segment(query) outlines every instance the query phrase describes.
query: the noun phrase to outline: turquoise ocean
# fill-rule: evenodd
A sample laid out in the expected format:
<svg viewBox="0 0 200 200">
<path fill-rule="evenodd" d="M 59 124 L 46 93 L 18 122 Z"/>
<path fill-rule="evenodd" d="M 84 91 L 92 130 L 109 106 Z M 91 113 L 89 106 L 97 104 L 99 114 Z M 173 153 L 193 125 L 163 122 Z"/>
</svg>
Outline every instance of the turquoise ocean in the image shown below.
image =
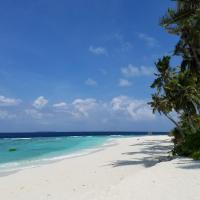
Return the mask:
<svg viewBox="0 0 200 200">
<path fill-rule="evenodd" d="M 46 137 L 24 138 L 0 138 L 0 174 L 2 173 L 16 171 L 24 168 L 37 166 L 43 164 L 59 160 L 76 156 L 80 156 L 86 154 L 99 150 L 107 145 L 109 145 L 114 137 L 112 136 L 67 136 L 63 137 Z"/>
<path fill-rule="evenodd" d="M 67 133 L 63 132 L 59 133 L 55 132 L 47 132 L 43 133 L 38 132 L 34 133 L 0 133 L 0 174 L 11 173 L 11 172 L 20 170 L 25 168 L 38 166 L 44 164 L 48 164 L 49 162 L 53 162 L 67 158 L 84 155 L 104 148 L 115 143 L 114 139 L 121 137 L 125 137 L 142 136 L 150 134 L 157 135 L 166 134 L 164 131 L 163 133 L 157 132 L 152 133 L 144 132 L 114 132 L 110 133 L 104 132 L 85 132 Z"/>
</svg>

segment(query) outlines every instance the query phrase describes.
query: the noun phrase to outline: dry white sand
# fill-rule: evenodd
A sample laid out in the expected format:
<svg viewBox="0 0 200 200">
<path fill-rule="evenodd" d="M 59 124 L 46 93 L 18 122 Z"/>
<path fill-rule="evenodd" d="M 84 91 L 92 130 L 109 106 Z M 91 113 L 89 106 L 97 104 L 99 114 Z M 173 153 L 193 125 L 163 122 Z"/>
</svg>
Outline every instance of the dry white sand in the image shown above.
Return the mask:
<svg viewBox="0 0 200 200">
<path fill-rule="evenodd" d="M 200 200 L 200 163 L 192 161 L 189 159 L 179 158 L 171 161 L 159 162 L 166 158 L 171 147 L 170 138 L 167 136 L 146 136 L 144 137 L 137 137 L 116 139 L 117 145 L 108 147 L 101 151 L 90 154 L 85 156 L 72 158 L 34 168 L 29 168 L 7 176 L 0 177 L 0 199 L 5 200 L 95 200 L 183 200 Z"/>
</svg>

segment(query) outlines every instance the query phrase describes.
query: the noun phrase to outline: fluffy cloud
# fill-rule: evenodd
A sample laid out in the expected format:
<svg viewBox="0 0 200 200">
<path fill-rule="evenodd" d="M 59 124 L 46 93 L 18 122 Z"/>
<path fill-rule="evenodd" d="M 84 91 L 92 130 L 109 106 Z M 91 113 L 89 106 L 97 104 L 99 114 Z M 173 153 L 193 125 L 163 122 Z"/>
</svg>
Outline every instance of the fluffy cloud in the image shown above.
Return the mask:
<svg viewBox="0 0 200 200">
<path fill-rule="evenodd" d="M 33 102 L 33 106 L 38 109 L 40 109 L 44 107 L 48 102 L 49 101 L 42 96 L 41 96 L 39 97 Z"/>
<path fill-rule="evenodd" d="M 4 109 L 0 110 L 0 116 L 1 126 L 0 129 L 10 130 L 14 127 L 18 127 L 18 130 L 24 130 L 26 126 L 33 130 L 68 130 L 110 130 L 132 130 L 136 129 L 141 130 L 146 127 L 150 127 L 154 124 L 156 127 L 156 119 L 153 123 L 152 120 L 156 117 L 152 113 L 152 111 L 148 105 L 147 105 L 145 100 L 139 100 L 125 96 L 116 96 L 109 100 L 104 101 L 91 98 L 81 99 L 83 98 L 75 99 L 71 102 L 58 102 L 54 104 L 43 109 L 39 109 L 32 107 L 26 107 L 23 105 L 19 108 L 17 107 Z M 12 122 L 13 126 L 10 127 L 6 124 Z M 145 127 L 142 126 L 145 121 Z M 2 125 L 4 123 L 4 128 Z"/>
<path fill-rule="evenodd" d="M 119 86 L 122 87 L 127 87 L 132 85 L 132 84 L 129 80 L 125 79 L 120 79 L 119 82 Z"/>
<path fill-rule="evenodd" d="M 127 77 L 142 76 L 148 76 L 153 75 L 154 69 L 155 68 L 143 66 L 138 67 L 134 66 L 131 64 L 130 64 L 126 67 L 121 68 L 121 71 L 123 75 Z"/>
<path fill-rule="evenodd" d="M 74 108 L 73 112 L 71 113 L 75 116 L 73 117 L 82 117 L 80 116 L 88 117 L 89 115 L 89 113 L 88 112 L 94 108 L 97 104 L 96 99 L 89 98 L 87 99 L 77 99 L 72 102 L 72 104 Z"/>
<path fill-rule="evenodd" d="M 67 103 L 63 102 L 59 102 L 61 103 L 53 104 L 53 107 L 58 108 L 67 108 L 67 106 L 68 108 Z"/>
<path fill-rule="evenodd" d="M 96 47 L 90 46 L 89 49 L 90 52 L 96 55 L 107 55 L 107 50 L 105 48 L 101 47 Z"/>
<path fill-rule="evenodd" d="M 63 102 L 58 103 L 54 104 L 53 103 L 53 108 L 57 109 L 55 110 L 61 112 L 66 112 L 68 110 L 68 106 L 67 103 Z"/>
<path fill-rule="evenodd" d="M 152 114 L 152 111 L 145 101 L 141 100 L 130 99 L 129 97 L 125 96 L 119 96 L 114 98 L 113 98 L 111 102 L 111 106 L 114 111 L 119 112 L 120 112 L 127 115 L 131 117 L 131 119 L 135 121 L 140 120 L 151 120 L 155 118 L 155 116 L 156 115 Z"/>
<path fill-rule="evenodd" d="M 0 96 L 0 106 L 15 106 L 21 103 L 21 100 L 20 99 L 8 98 L 4 96 Z"/>
<path fill-rule="evenodd" d="M 143 33 L 139 33 L 138 36 L 140 39 L 144 41 L 147 45 L 147 46 L 151 47 L 155 47 L 158 46 L 158 41 L 154 38 L 148 35 Z"/>
<path fill-rule="evenodd" d="M 98 83 L 94 80 L 90 78 L 88 78 L 85 82 L 86 85 L 92 86 L 96 86 L 97 84 Z"/>
</svg>

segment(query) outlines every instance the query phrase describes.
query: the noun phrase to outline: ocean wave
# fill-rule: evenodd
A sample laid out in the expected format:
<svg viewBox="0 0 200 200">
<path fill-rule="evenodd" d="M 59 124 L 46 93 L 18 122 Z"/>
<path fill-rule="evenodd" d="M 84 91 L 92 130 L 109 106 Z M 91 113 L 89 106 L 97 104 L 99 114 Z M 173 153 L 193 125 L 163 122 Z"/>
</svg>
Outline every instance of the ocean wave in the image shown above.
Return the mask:
<svg viewBox="0 0 200 200">
<path fill-rule="evenodd" d="M 8 138 L 6 139 L 15 140 L 31 140 L 33 138 Z"/>
<path fill-rule="evenodd" d="M 76 138 L 80 138 L 84 136 L 65 136 L 67 137 Z"/>
</svg>

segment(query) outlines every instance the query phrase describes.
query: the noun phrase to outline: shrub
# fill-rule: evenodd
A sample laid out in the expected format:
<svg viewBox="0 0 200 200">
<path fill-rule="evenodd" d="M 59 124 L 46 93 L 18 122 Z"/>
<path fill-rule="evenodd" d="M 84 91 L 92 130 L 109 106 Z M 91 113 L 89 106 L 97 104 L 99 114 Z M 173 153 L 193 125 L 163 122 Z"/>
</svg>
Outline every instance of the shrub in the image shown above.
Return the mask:
<svg viewBox="0 0 200 200">
<path fill-rule="evenodd" d="M 192 158 L 195 160 L 200 160 L 200 151 L 197 151 L 192 154 Z"/>
<path fill-rule="evenodd" d="M 194 133 L 188 132 L 185 133 L 185 137 L 183 141 L 178 143 L 175 143 L 174 150 L 173 149 L 173 154 L 178 155 L 191 157 L 195 159 L 196 160 L 200 159 L 200 130 L 199 130 Z"/>
</svg>

